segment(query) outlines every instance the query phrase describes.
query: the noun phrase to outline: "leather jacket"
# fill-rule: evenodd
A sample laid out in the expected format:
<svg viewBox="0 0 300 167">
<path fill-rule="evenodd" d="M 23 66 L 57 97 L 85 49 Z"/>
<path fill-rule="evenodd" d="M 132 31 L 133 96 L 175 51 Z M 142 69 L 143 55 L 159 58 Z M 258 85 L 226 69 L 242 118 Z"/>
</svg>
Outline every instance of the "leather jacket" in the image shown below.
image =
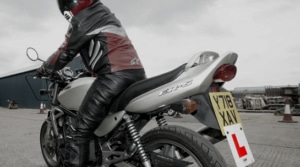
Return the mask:
<svg viewBox="0 0 300 167">
<path fill-rule="evenodd" d="M 54 71 L 62 69 L 64 66 L 80 53 L 83 61 L 87 69 L 93 72 L 100 74 L 110 73 L 130 69 L 143 69 L 142 65 L 136 51 L 122 26 L 120 22 L 110 10 L 99 1 L 95 1 L 91 6 L 83 10 L 73 17 L 68 30 L 65 36 L 65 40 L 58 50 L 52 54 L 44 64 L 46 71 L 50 73 Z"/>
</svg>

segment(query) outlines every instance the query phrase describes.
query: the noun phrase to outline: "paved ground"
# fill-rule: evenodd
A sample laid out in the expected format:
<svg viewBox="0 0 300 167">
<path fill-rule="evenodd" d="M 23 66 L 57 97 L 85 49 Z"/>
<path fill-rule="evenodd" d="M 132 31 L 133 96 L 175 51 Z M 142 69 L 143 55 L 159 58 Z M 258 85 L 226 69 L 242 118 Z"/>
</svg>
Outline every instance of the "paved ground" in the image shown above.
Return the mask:
<svg viewBox="0 0 300 167">
<path fill-rule="evenodd" d="M 252 166 L 255 167 L 300 167 L 300 117 L 293 117 L 293 120 L 297 120 L 299 123 L 283 123 L 277 122 L 284 118 L 281 116 L 274 116 L 273 114 L 269 113 L 260 114 L 256 113 L 241 113 L 240 115 L 242 119 L 244 125 L 244 129 L 251 149 L 253 154 L 256 161 Z M 233 159 L 231 155 L 226 141 L 222 141 L 215 146 L 220 150 L 220 151 L 230 166 L 234 166 Z"/>
<path fill-rule="evenodd" d="M 270 113 L 240 113 L 244 126 L 245 132 L 256 162 L 251 166 L 256 167 L 300 167 L 300 117 L 293 116 L 294 120 L 299 121 L 299 123 L 280 123 L 279 120 L 282 120 L 283 116 L 275 116 Z M 29 110 L 25 109 L 11 110 L 0 108 L 0 167 L 46 167 L 41 154 L 39 146 L 39 131 L 46 114 L 38 114 L 40 110 Z M 189 116 L 185 116 L 182 118 L 177 118 L 167 117 L 171 124 L 175 124 L 185 126 L 193 129 L 197 129 L 202 125 L 193 118 Z M 227 141 L 225 140 L 215 145 L 224 157 L 230 167 L 234 167 L 235 165 Z M 145 132 L 151 125 L 144 129 Z"/>
</svg>

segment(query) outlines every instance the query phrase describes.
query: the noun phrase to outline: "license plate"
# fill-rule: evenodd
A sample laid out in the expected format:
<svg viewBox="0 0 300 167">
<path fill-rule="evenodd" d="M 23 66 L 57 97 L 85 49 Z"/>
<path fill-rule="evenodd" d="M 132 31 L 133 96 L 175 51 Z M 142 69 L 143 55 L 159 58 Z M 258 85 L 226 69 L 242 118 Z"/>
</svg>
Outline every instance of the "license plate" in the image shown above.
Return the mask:
<svg viewBox="0 0 300 167">
<path fill-rule="evenodd" d="M 242 126 L 242 122 L 238 112 L 236 108 L 236 106 L 231 93 L 229 92 L 210 92 L 209 94 L 212 105 L 219 125 L 223 136 L 226 136 L 224 129 L 224 127 L 237 124 L 241 124 Z"/>
</svg>

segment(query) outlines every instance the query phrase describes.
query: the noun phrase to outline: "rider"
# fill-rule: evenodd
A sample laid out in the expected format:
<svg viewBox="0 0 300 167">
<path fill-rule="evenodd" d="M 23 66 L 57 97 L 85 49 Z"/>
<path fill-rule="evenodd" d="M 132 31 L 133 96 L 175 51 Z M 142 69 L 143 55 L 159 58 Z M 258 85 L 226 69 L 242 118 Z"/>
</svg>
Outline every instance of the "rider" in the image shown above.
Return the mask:
<svg viewBox="0 0 300 167">
<path fill-rule="evenodd" d="M 87 69 L 95 74 L 96 79 L 88 91 L 83 101 L 79 110 L 77 119 L 72 119 L 66 131 L 66 145 L 65 162 L 71 166 L 87 166 L 89 159 L 89 143 L 94 131 L 100 124 L 106 115 L 111 103 L 123 90 L 136 81 L 144 79 L 145 75 L 144 69 L 134 47 L 128 37 L 120 22 L 111 11 L 98 0 L 57 0 L 60 11 L 70 23 L 64 42 L 57 51 L 53 53 L 43 65 L 37 71 L 39 75 L 51 74 L 56 71 L 61 69 L 78 54 L 80 54 Z"/>
</svg>

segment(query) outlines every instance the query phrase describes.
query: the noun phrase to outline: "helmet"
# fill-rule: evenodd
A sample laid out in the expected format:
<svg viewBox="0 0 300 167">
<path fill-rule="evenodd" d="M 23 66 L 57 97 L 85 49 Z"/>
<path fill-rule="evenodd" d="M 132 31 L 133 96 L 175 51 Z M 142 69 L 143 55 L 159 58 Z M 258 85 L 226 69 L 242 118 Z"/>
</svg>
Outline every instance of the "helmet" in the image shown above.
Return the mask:
<svg viewBox="0 0 300 167">
<path fill-rule="evenodd" d="M 61 12 L 65 17 L 68 21 L 71 21 L 72 17 L 74 16 L 84 9 L 90 6 L 96 0 L 57 0 L 58 5 Z"/>
</svg>

